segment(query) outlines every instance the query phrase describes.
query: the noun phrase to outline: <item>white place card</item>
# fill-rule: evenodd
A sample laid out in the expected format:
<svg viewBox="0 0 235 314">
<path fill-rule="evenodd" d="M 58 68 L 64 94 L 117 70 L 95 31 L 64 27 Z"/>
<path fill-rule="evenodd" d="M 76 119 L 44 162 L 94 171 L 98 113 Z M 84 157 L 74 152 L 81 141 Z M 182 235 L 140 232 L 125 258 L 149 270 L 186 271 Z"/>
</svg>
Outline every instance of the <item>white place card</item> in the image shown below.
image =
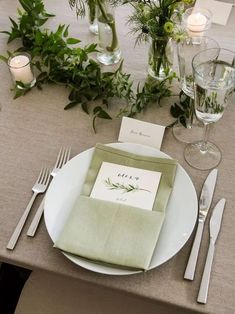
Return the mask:
<svg viewBox="0 0 235 314">
<path fill-rule="evenodd" d="M 196 4 L 194 5 L 197 6 L 210 10 L 212 13 L 212 22 L 218 24 L 222 25 L 226 25 L 233 5 L 232 3 L 228 3 L 220 1 L 212 0 L 197 0 Z"/>
<path fill-rule="evenodd" d="M 144 209 L 148 210 L 152 210 L 154 202 L 160 181 L 161 173 L 159 172 L 130 167 L 112 163 L 103 162 L 100 169 L 91 193 L 90 197 L 103 200 L 119 203 Z"/>
<path fill-rule="evenodd" d="M 156 148 L 160 150 L 165 129 L 165 126 L 163 126 L 151 123 L 141 121 L 136 119 L 125 117 L 123 117 L 122 120 L 118 141 L 123 142 L 128 142 L 146 145 L 149 146 Z"/>
</svg>

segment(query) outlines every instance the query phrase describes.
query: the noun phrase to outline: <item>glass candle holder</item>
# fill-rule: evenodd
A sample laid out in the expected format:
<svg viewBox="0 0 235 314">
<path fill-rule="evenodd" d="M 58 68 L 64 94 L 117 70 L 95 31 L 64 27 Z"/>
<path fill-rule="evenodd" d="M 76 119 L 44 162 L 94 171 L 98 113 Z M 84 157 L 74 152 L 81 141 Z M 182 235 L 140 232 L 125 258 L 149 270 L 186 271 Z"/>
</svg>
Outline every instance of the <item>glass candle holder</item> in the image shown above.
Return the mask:
<svg viewBox="0 0 235 314">
<path fill-rule="evenodd" d="M 27 53 L 21 52 L 13 54 L 9 57 L 8 62 L 9 69 L 13 80 L 16 83 L 17 87 L 22 89 L 24 88 L 28 88 L 34 86 L 36 79 L 33 73 L 31 66 L 31 56 Z"/>
<path fill-rule="evenodd" d="M 188 9 L 183 13 L 182 20 L 185 29 L 186 29 L 189 36 L 194 37 L 200 37 L 204 35 L 204 32 L 210 28 L 212 20 L 212 12 L 207 9 L 206 9 L 199 7 L 193 7 Z"/>
</svg>

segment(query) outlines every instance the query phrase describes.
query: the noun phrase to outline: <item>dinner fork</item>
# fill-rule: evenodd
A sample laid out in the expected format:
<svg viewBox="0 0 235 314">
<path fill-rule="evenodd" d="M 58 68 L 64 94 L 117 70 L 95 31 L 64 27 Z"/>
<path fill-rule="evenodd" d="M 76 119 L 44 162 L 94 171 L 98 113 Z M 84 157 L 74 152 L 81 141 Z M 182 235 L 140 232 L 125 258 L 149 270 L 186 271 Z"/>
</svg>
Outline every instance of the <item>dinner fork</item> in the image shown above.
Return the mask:
<svg viewBox="0 0 235 314">
<path fill-rule="evenodd" d="M 44 167 L 41 170 L 37 180 L 33 187 L 32 186 L 33 195 L 26 208 L 17 225 L 7 245 L 7 249 L 12 250 L 13 250 L 17 242 L 21 232 L 23 228 L 30 211 L 34 201 L 37 195 L 45 192 L 49 182 L 50 174 L 50 169 Z"/>
<path fill-rule="evenodd" d="M 61 148 L 59 153 L 54 167 L 50 174 L 52 177 L 52 178 L 56 176 L 58 172 L 67 162 L 70 158 L 70 156 L 71 148 Z M 27 236 L 33 237 L 35 234 L 41 219 L 44 209 L 44 207 L 45 197 L 44 197 L 39 207 L 38 208 L 34 217 L 27 232 Z"/>
</svg>

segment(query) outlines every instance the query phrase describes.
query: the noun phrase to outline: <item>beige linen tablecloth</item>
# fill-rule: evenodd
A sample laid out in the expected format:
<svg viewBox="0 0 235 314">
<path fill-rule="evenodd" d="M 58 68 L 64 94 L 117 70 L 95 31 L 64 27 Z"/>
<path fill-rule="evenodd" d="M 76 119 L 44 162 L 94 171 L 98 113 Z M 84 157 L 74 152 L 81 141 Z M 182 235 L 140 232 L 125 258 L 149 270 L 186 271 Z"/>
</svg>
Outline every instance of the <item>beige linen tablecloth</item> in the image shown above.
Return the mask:
<svg viewBox="0 0 235 314">
<path fill-rule="evenodd" d="M 31 189 L 42 165 L 53 166 L 61 145 L 71 145 L 73 156 L 93 146 L 98 142 L 103 143 L 116 142 L 120 126 L 120 119 L 97 121 L 97 134 L 92 131 L 91 120 L 78 106 L 65 112 L 63 109 L 67 102 L 68 91 L 62 87 L 45 86 L 42 91 L 35 90 L 14 101 L 10 90 L 11 80 L 7 67 L 4 63 L 0 63 L 0 102 L 2 106 L 0 114 L 0 260 L 35 270 L 49 271 L 56 276 L 64 275 L 68 283 L 70 279 L 103 288 L 138 298 L 153 302 L 157 313 L 161 313 L 160 307 L 164 304 L 166 310 L 162 313 L 170 313 L 170 309 L 175 310 L 171 313 L 194 313 L 231 314 L 235 313 L 235 249 L 234 245 L 235 231 L 235 217 L 234 213 L 235 201 L 234 187 L 235 183 L 235 148 L 234 144 L 235 124 L 235 106 L 229 106 L 221 120 L 212 127 L 210 138 L 218 144 L 224 156 L 219 167 L 218 180 L 212 206 L 223 196 L 227 199 L 221 231 L 216 247 L 207 305 L 197 305 L 196 300 L 206 256 L 209 241 L 208 222 L 206 223 L 197 266 L 195 279 L 192 283 L 182 279 L 192 243 L 193 236 L 177 255 L 164 264 L 149 272 L 130 276 L 106 276 L 88 271 L 70 262 L 59 252 L 52 248 L 53 244 L 47 233 L 44 222 L 40 226 L 36 237 L 32 239 L 25 235 L 37 207 L 40 203 L 41 197 L 37 199 L 15 250 L 11 252 L 6 250 L 6 245 L 31 195 Z M 117 8 L 117 29 L 124 60 L 124 69 L 131 74 L 136 83 L 145 81 L 146 73 L 148 44 L 134 47 L 134 37 L 128 33 L 126 18 L 130 9 L 127 7 Z M 76 19 L 75 13 L 70 10 L 67 1 L 54 1 L 44 0 L 45 4 L 49 12 L 53 12 L 57 15 L 47 23 L 47 27 L 55 29 L 59 23 L 70 23 L 70 36 L 79 36 L 84 44 L 97 40 L 88 32 L 87 19 Z M 185 145 L 175 140 L 170 129 L 165 131 L 162 150 L 181 163 L 192 179 L 199 195 L 202 185 L 208 173 L 193 169 L 187 165 L 183 158 L 183 152 Z M 213 25 L 207 34 L 218 40 L 221 46 L 235 50 L 235 10 L 234 7 L 226 27 Z M 178 97 L 164 100 L 161 108 L 154 104 L 136 118 L 149 122 L 167 125 L 173 121 L 169 113 L 170 106 Z M 10 23 L 8 16 L 14 17 L 19 3 L 15 0 L 0 0 L 0 29 L 10 29 Z M 5 54 L 6 49 L 11 50 L 16 44 L 7 45 L 5 34 L 0 34 L 0 54 Z"/>
</svg>

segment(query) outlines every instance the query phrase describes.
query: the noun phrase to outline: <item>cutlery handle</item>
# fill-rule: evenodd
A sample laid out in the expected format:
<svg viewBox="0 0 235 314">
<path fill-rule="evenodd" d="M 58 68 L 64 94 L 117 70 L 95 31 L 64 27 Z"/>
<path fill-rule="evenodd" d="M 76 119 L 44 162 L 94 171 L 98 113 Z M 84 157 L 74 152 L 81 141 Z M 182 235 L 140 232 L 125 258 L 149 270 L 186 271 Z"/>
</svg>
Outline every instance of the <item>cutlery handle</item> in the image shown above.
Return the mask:
<svg viewBox="0 0 235 314">
<path fill-rule="evenodd" d="M 204 226 L 204 221 L 200 220 L 199 220 L 196 233 L 191 251 L 189 259 L 187 265 L 184 275 L 184 279 L 193 280 L 194 278 L 194 277 L 196 266 L 199 250 L 202 237 L 203 230 Z"/>
<path fill-rule="evenodd" d="M 35 234 L 41 219 L 44 209 L 45 197 L 44 197 L 39 207 L 38 208 L 36 213 L 33 219 L 27 232 L 27 236 L 34 237 Z"/>
<path fill-rule="evenodd" d="M 28 216 L 33 203 L 37 195 L 38 194 L 34 192 L 34 193 L 26 208 L 17 225 L 7 245 L 7 249 L 12 250 L 13 250 L 17 242 L 21 232 L 23 228 L 25 223 Z"/>
<path fill-rule="evenodd" d="M 210 242 L 210 243 L 207 255 L 206 262 L 204 269 L 202 278 L 198 295 L 197 302 L 201 303 L 206 304 L 207 300 L 208 291 L 210 278 L 212 263 L 214 254 L 214 250 L 215 248 L 214 243 Z"/>
</svg>

